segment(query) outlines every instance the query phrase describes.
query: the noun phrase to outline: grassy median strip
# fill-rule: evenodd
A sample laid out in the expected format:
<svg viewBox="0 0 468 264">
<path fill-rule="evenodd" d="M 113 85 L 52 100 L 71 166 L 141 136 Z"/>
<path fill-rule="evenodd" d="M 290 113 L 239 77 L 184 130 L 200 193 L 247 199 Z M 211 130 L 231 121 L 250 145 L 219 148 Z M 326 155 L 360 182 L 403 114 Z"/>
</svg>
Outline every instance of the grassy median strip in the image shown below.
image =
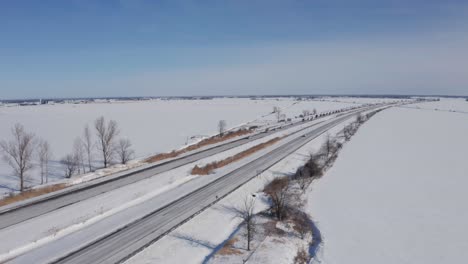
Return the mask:
<svg viewBox="0 0 468 264">
<path fill-rule="evenodd" d="M 147 159 L 145 161 L 149 163 L 155 162 L 166 159 L 176 157 L 182 154 L 190 151 L 195 150 L 208 145 L 214 144 L 231 139 L 235 137 L 246 135 L 251 133 L 255 130 L 251 129 L 242 129 L 226 133 L 222 136 L 216 136 L 205 139 L 197 143 L 176 151 L 175 149 L 171 152 L 158 154 Z"/>
<path fill-rule="evenodd" d="M 63 183 L 59 184 L 56 184 L 39 188 L 31 189 L 24 191 L 20 193 L 11 195 L 6 197 L 2 199 L 0 199 L 0 207 L 27 199 L 39 196 L 45 194 L 60 190 L 65 188 L 67 185 Z"/>
<path fill-rule="evenodd" d="M 194 175 L 206 175 L 210 174 L 214 170 L 223 167 L 231 163 L 235 162 L 252 154 L 258 151 L 274 144 L 283 138 L 281 137 L 277 137 L 265 142 L 257 145 L 250 148 L 225 159 L 219 161 L 215 161 L 205 165 L 205 166 L 200 167 L 197 165 L 192 169 L 191 174 Z"/>
</svg>

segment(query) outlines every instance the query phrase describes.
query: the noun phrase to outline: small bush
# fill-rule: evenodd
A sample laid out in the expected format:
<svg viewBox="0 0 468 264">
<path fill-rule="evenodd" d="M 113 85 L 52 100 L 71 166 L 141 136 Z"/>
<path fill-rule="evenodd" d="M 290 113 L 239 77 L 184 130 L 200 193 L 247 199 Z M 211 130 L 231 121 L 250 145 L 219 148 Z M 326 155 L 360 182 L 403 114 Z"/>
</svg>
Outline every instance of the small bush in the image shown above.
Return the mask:
<svg viewBox="0 0 468 264">
<path fill-rule="evenodd" d="M 296 210 L 291 218 L 291 219 L 294 225 L 293 228 L 299 235 L 301 239 L 304 239 L 306 235 L 312 231 L 311 229 L 310 220 L 307 214 L 301 211 Z"/>
<path fill-rule="evenodd" d="M 264 191 L 271 199 L 273 212 L 279 221 L 283 220 L 286 216 L 287 206 L 291 195 L 288 191 L 290 185 L 288 177 L 277 178 L 273 179 L 270 183 L 265 186 Z"/>
<path fill-rule="evenodd" d="M 315 178 L 322 176 L 323 172 L 321 167 L 319 164 L 318 160 L 319 160 L 317 156 L 311 154 L 310 157 L 310 158 L 303 168 L 307 169 L 308 170 L 304 172 L 304 175 L 308 177 Z"/>
<path fill-rule="evenodd" d="M 297 253 L 294 259 L 294 263 L 297 264 L 307 264 L 309 261 L 309 256 L 305 249 L 303 248 L 299 248 L 301 249 L 298 249 Z"/>
<path fill-rule="evenodd" d="M 226 242 L 219 252 L 220 255 L 238 255 L 243 253 L 238 249 L 233 245 L 238 241 L 238 240 L 239 239 L 234 237 Z"/>
</svg>

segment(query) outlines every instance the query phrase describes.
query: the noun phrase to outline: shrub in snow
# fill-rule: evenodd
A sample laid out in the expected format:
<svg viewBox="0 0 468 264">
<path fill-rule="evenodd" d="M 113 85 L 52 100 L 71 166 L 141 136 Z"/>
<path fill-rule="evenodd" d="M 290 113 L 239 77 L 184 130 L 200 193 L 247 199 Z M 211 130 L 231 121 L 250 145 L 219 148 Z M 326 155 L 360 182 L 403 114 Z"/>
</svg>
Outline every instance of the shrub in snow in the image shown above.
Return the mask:
<svg viewBox="0 0 468 264">
<path fill-rule="evenodd" d="M 309 261 L 309 255 L 304 248 L 299 248 L 301 249 L 298 249 L 297 253 L 294 259 L 294 263 L 297 264 L 307 264 Z"/>
<path fill-rule="evenodd" d="M 272 203 L 273 212 L 277 218 L 280 221 L 285 217 L 286 213 L 286 209 L 288 202 L 290 198 L 290 194 L 288 191 L 290 186 L 289 177 L 282 177 L 280 178 L 276 178 L 271 181 L 264 189 L 264 193 L 268 195 Z"/>
</svg>

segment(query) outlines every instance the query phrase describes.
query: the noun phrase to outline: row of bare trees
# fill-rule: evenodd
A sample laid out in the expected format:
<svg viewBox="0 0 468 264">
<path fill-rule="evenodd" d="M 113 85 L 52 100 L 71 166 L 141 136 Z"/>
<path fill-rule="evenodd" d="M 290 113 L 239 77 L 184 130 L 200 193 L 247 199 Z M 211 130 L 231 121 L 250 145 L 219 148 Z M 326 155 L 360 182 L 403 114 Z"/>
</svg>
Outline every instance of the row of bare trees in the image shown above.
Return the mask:
<svg viewBox="0 0 468 264">
<path fill-rule="evenodd" d="M 52 151 L 49 143 L 42 139 L 36 138 L 34 134 L 27 132 L 21 124 L 17 123 L 11 130 L 12 138 L 8 141 L 4 140 L 0 141 L 0 148 L 2 151 L 3 160 L 12 168 L 14 175 L 18 177 L 19 181 L 20 191 L 25 190 L 25 181 L 27 173 L 34 168 L 36 159 L 39 163 L 40 169 L 41 184 L 48 182 L 49 168 L 49 161 L 52 157 Z"/>
<path fill-rule="evenodd" d="M 89 126 L 85 126 L 82 137 L 75 138 L 72 153 L 65 156 L 61 161 L 65 169 L 65 177 L 69 178 L 74 175 L 93 171 L 94 152 L 97 151 L 102 159 L 103 167 L 106 168 L 116 159 L 122 164 L 126 164 L 133 156 L 134 152 L 132 148 L 132 144 L 130 140 L 125 138 L 117 139 L 120 133 L 120 130 L 116 121 L 112 120 L 106 122 L 105 118 L 101 116 L 95 120 L 94 125 L 96 139 L 95 141 Z"/>
<path fill-rule="evenodd" d="M 314 118 L 336 113 L 344 111 L 344 109 L 337 110 L 333 111 L 326 112 L 319 115 L 318 114 L 317 110 L 314 108 L 312 111 L 307 109 L 302 110 L 302 115 L 301 113 L 300 117 L 304 118 L 312 116 L 312 118 Z M 275 114 L 276 118 L 278 122 L 285 119 L 286 117 L 286 115 L 282 113 L 282 109 L 279 107 L 274 105 L 272 113 Z"/>
<path fill-rule="evenodd" d="M 287 177 L 283 177 L 275 178 L 266 185 L 263 192 L 270 198 L 271 204 L 271 212 L 278 221 L 282 221 L 287 219 L 294 222 L 294 229 L 303 240 L 307 233 L 311 232 L 309 216 L 299 209 L 292 206 L 292 200 L 294 196 L 292 190 L 292 181 L 298 179 Z M 244 201 L 237 210 L 237 215 L 242 219 L 245 229 L 244 235 L 247 246 L 247 250 L 251 251 L 251 244 L 258 230 L 256 226 L 257 224 L 255 210 L 254 211 L 255 203 L 255 198 L 252 198 L 250 195 L 245 197 Z M 305 178 L 310 176 L 304 176 Z"/>
<path fill-rule="evenodd" d="M 277 221 L 282 221 L 287 219 L 294 222 L 294 229 L 303 240 L 307 233 L 311 232 L 309 216 L 294 205 L 294 191 L 292 187 L 294 181 L 303 192 L 311 182 L 322 175 L 322 168 L 320 164 L 320 155 L 310 154 L 310 158 L 303 167 L 299 168 L 295 174 L 291 177 L 287 176 L 274 178 L 265 186 L 263 191 L 269 198 L 271 203 L 271 207 L 270 211 Z M 250 246 L 254 236 L 257 232 L 256 225 L 256 217 L 254 211 L 255 200 L 251 197 L 247 195 L 242 205 L 238 210 L 238 216 L 242 219 L 245 226 L 245 231 L 244 236 L 247 243 L 247 250 L 250 250 Z"/>
<path fill-rule="evenodd" d="M 309 158 L 305 164 L 297 170 L 294 175 L 274 178 L 264 188 L 263 192 L 269 197 L 271 204 L 270 213 L 275 217 L 277 221 L 282 221 L 287 220 L 293 222 L 293 228 L 302 240 L 307 234 L 312 232 L 312 223 L 310 217 L 302 210 L 302 203 L 297 201 L 298 199 L 295 190 L 299 190 L 303 193 L 314 180 L 319 178 L 323 175 L 323 171 L 335 160 L 342 145 L 337 139 L 326 133 L 323 144 L 318 153 L 310 153 Z M 254 209 L 255 200 L 247 196 L 242 205 L 238 210 L 238 216 L 242 219 L 245 226 L 245 237 L 247 244 L 247 250 L 250 250 L 250 246 L 256 231 L 256 225 Z M 359 126 L 378 111 L 375 111 L 365 115 L 360 114 L 356 117 L 356 121 L 345 127 L 343 134 L 354 134 Z M 310 257 L 305 249 L 300 248 L 295 258 L 295 263 L 309 263 Z M 304 115 L 309 113 L 303 113 Z"/>
<path fill-rule="evenodd" d="M 49 162 L 52 158 L 52 151 L 49 143 L 45 140 L 41 139 L 38 144 L 38 148 L 37 151 L 39 160 L 40 172 L 41 182 L 40 184 L 48 183 L 49 169 Z"/>
<path fill-rule="evenodd" d="M 351 139 L 351 138 L 356 132 L 360 126 L 361 125 L 366 121 L 372 117 L 372 116 L 381 111 L 382 110 L 377 110 L 372 112 L 365 114 L 367 115 L 358 114 L 355 121 L 345 126 L 342 131 L 343 136 L 347 142 L 348 141 Z"/>
<path fill-rule="evenodd" d="M 95 120 L 94 125 L 96 141 L 89 126 L 85 126 L 82 137 L 75 139 L 72 153 L 67 155 L 60 160 L 64 168 L 65 177 L 69 178 L 74 175 L 93 171 L 94 157 L 95 150 L 100 153 L 103 163 L 103 167 L 107 168 L 116 158 L 120 163 L 125 164 L 133 157 L 134 153 L 131 141 L 125 138 L 118 140 L 117 138 L 120 132 L 116 121 L 112 120 L 107 122 L 103 116 Z M 21 124 L 16 123 L 11 131 L 12 138 L 9 140 L 4 140 L 0 141 L 0 148 L 3 160 L 12 168 L 14 175 L 18 177 L 19 181 L 19 190 L 24 192 L 25 186 L 25 180 L 28 173 L 38 164 L 40 171 L 40 184 L 48 183 L 49 174 L 49 163 L 53 157 L 51 146 L 46 140 L 37 137 L 32 133 L 27 132 Z"/>
<path fill-rule="evenodd" d="M 275 115 L 277 119 L 277 121 L 281 121 L 280 120 L 282 116 L 282 109 L 280 107 L 276 106 L 274 106 L 273 109 L 272 113 L 275 114 Z"/>
<path fill-rule="evenodd" d="M 317 114 L 317 110 L 314 108 L 312 111 L 305 109 L 302 111 L 302 116 L 305 117 L 312 115 L 315 116 Z"/>
<path fill-rule="evenodd" d="M 219 136 L 222 137 L 226 131 L 227 126 L 227 122 L 224 120 L 219 120 L 218 125 Z"/>
<path fill-rule="evenodd" d="M 301 192 L 304 192 L 314 179 L 321 177 L 323 173 L 323 168 L 328 164 L 328 160 L 333 159 L 341 146 L 336 139 L 327 134 L 320 152 L 316 154 L 310 152 L 308 161 L 303 166 L 299 168 L 293 176 L 278 177 L 269 182 L 264 188 L 263 192 L 269 197 L 271 204 L 271 214 L 279 221 L 287 220 L 294 223 L 293 228 L 298 234 L 301 239 L 305 238 L 307 234 L 311 232 L 311 221 L 309 217 L 301 208 L 301 203 L 298 203 L 298 198 L 294 191 L 300 189 Z M 308 254 L 301 254 L 301 260 L 308 260 Z M 244 217 L 244 221 L 247 226 L 250 218 Z M 251 237 L 246 235 L 247 242 L 249 245 Z M 244 213 L 246 213 L 248 206 L 244 206 Z"/>
</svg>

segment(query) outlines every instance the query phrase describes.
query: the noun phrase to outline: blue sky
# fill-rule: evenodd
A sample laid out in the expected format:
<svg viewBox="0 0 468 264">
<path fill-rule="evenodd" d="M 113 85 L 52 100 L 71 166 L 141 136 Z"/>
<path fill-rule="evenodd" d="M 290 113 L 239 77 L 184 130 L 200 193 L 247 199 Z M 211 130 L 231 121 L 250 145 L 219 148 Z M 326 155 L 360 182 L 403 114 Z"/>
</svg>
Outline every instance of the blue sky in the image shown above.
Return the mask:
<svg viewBox="0 0 468 264">
<path fill-rule="evenodd" d="M 164 1 L 127 0 L 115 1 L 85 0 L 53 1 L 0 0 L 0 98 L 77 97 L 92 96 L 224 95 L 247 94 L 390 94 L 437 94 L 468 95 L 468 1 L 400 0 L 341 0 L 281 0 L 184 1 L 180 0 Z"/>
</svg>

